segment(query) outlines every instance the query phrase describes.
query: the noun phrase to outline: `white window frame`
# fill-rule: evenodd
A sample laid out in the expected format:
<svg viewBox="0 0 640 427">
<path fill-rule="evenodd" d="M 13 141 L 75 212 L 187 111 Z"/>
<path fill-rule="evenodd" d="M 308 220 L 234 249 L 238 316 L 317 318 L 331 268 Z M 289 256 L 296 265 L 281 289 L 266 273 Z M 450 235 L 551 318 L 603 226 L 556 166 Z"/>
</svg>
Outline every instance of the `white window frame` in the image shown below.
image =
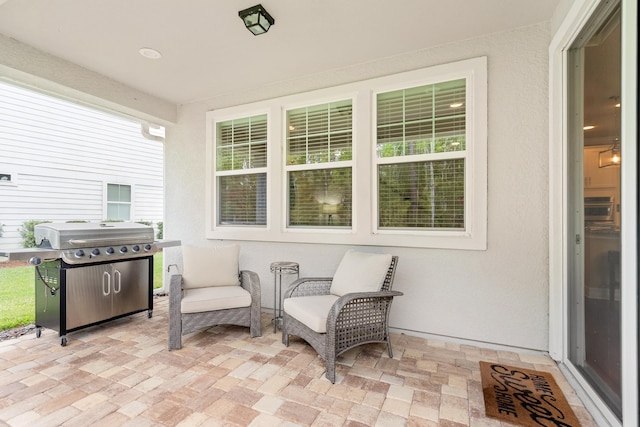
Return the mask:
<svg viewBox="0 0 640 427">
<path fill-rule="evenodd" d="M 466 60 L 294 95 L 207 112 L 206 238 L 212 239 L 249 240 L 283 242 L 414 247 L 474 250 L 487 250 L 487 57 L 479 57 Z M 376 94 L 400 88 L 407 88 L 447 81 L 466 78 L 466 139 L 467 147 L 465 167 L 465 231 L 409 230 L 377 230 L 377 158 L 375 148 Z M 353 118 L 353 155 L 352 162 L 353 201 L 351 229 L 318 228 L 314 229 L 287 228 L 287 212 L 286 121 L 286 111 L 298 107 L 314 105 L 352 98 Z M 216 227 L 216 203 L 214 167 L 215 163 L 215 122 L 267 113 L 268 122 L 267 155 L 267 227 L 258 228 L 244 227 Z"/>
<path fill-rule="evenodd" d="M 129 183 L 121 182 L 105 181 L 103 184 L 103 193 L 104 197 L 103 208 L 104 216 L 105 220 L 109 220 L 108 217 L 108 208 L 110 203 L 125 204 L 121 202 L 110 202 L 108 199 L 108 186 L 111 185 L 128 186 L 130 189 L 130 200 L 129 204 L 130 208 L 130 216 L 128 220 L 125 220 L 125 222 L 133 222 L 135 217 L 134 201 L 135 199 L 135 189 L 133 184 Z"/>
<path fill-rule="evenodd" d="M 283 220 L 282 229 L 285 233 L 317 235 L 327 233 L 345 235 L 351 235 L 356 227 L 356 208 L 355 198 L 357 183 L 355 177 L 355 164 L 357 155 L 357 151 L 355 147 L 357 139 L 357 128 L 354 120 L 357 110 L 355 94 L 350 93 L 343 96 L 338 95 L 334 97 L 325 98 L 311 99 L 302 103 L 298 103 L 283 105 L 282 110 L 282 118 L 283 146 L 282 151 L 283 155 L 282 190 L 282 211 L 284 216 Z M 300 108 L 333 103 L 350 100 L 352 109 L 352 159 L 349 161 L 320 163 L 312 165 L 286 165 L 287 145 L 286 137 L 287 121 L 287 111 Z M 292 227 L 288 226 L 289 204 L 288 173 L 294 171 L 328 169 L 334 168 L 350 168 L 352 172 L 352 180 L 351 185 L 352 196 L 351 219 L 352 223 L 351 227 L 344 227 L 340 228 L 336 227 Z"/>
<path fill-rule="evenodd" d="M 484 67 L 465 68 L 457 69 L 456 64 L 448 64 L 452 67 L 443 66 L 443 72 L 428 76 L 423 80 L 397 83 L 382 87 L 373 92 L 372 115 L 374 119 L 372 125 L 372 145 L 377 143 L 377 123 L 375 119 L 377 112 L 376 98 L 378 94 L 430 85 L 464 78 L 466 85 L 465 111 L 466 121 L 465 131 L 466 149 L 462 151 L 384 158 L 373 157 L 371 182 L 373 186 L 373 194 L 371 206 L 373 230 L 373 234 L 397 236 L 402 239 L 406 236 L 421 236 L 430 242 L 427 246 L 448 247 L 445 242 L 436 243 L 443 240 L 473 240 L 471 249 L 486 249 L 486 116 L 486 73 L 481 73 L 482 69 L 486 70 L 486 62 Z M 464 229 L 460 230 L 426 230 L 418 228 L 394 229 L 380 228 L 377 204 L 378 186 L 378 165 L 446 160 L 448 159 L 465 159 Z M 484 167 L 477 167 L 477 163 L 483 163 Z M 477 85 L 485 83 L 484 89 Z M 485 123 L 484 129 L 478 124 Z M 479 116 L 484 112 L 484 118 Z"/>
<path fill-rule="evenodd" d="M 272 126 L 270 110 L 266 109 L 246 110 L 239 109 L 236 113 L 232 110 L 211 111 L 207 113 L 207 128 L 206 133 L 207 137 L 206 154 L 206 221 L 207 225 L 206 232 L 207 238 L 219 238 L 232 239 L 229 235 L 233 236 L 257 233 L 270 229 L 270 208 L 271 204 L 270 197 L 270 176 L 269 167 L 271 156 L 271 142 L 270 131 Z M 244 170 L 217 171 L 216 147 L 217 137 L 217 123 L 243 119 L 262 115 L 267 115 L 267 167 Z M 219 217 L 217 177 L 250 174 L 266 174 L 266 225 L 219 225 Z"/>
</svg>

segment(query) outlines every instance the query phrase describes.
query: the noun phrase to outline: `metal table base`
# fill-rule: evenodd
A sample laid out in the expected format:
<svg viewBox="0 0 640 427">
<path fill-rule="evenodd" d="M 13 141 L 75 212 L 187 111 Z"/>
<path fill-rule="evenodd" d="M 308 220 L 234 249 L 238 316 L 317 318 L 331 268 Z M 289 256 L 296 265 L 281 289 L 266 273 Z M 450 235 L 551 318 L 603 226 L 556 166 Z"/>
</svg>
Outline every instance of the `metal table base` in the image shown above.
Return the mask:
<svg viewBox="0 0 640 427">
<path fill-rule="evenodd" d="M 276 333 L 277 327 L 282 325 L 282 275 L 295 274 L 297 279 L 299 276 L 299 264 L 294 262 L 281 261 L 271 263 L 270 270 L 274 275 L 274 316 L 272 320 L 274 327 L 274 333 Z"/>
</svg>

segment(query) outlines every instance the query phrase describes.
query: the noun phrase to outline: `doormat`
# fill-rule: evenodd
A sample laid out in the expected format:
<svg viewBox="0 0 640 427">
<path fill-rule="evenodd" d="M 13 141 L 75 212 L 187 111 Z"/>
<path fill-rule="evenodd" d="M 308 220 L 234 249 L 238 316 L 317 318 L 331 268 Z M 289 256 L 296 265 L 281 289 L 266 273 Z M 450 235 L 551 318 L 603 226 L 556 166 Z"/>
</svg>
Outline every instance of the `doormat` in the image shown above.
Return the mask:
<svg viewBox="0 0 640 427">
<path fill-rule="evenodd" d="M 481 375 L 486 416 L 522 426 L 569 426 L 573 427 L 581 425 L 551 374 L 547 372 L 523 369 L 494 363 L 480 362 Z"/>
</svg>

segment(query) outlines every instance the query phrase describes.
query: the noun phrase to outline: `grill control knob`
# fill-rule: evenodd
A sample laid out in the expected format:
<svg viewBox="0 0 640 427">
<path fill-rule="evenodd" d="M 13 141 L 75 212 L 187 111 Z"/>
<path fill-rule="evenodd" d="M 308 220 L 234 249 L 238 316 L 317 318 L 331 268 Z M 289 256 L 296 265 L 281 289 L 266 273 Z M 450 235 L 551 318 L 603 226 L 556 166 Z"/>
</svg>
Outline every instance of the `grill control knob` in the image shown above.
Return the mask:
<svg viewBox="0 0 640 427">
<path fill-rule="evenodd" d="M 77 258 L 81 258 L 85 256 L 84 250 L 80 249 L 75 252 L 75 257 Z"/>
<path fill-rule="evenodd" d="M 98 256 L 100 254 L 100 250 L 98 248 L 94 248 L 96 249 L 93 249 L 91 253 L 92 253 L 93 256 Z"/>
<path fill-rule="evenodd" d="M 110 247 L 106 249 L 106 253 L 109 255 L 113 254 L 114 253 L 114 249 L 111 247 Z"/>
<path fill-rule="evenodd" d="M 132 247 L 132 251 L 134 252 L 138 252 L 140 251 L 140 247 L 139 245 L 135 245 Z"/>
<path fill-rule="evenodd" d="M 151 246 L 150 244 L 145 244 L 144 249 L 146 251 L 150 251 L 152 247 Z"/>
<path fill-rule="evenodd" d="M 120 248 L 120 252 L 124 254 L 124 252 L 125 254 L 128 250 L 126 246 L 124 246 Z"/>
</svg>

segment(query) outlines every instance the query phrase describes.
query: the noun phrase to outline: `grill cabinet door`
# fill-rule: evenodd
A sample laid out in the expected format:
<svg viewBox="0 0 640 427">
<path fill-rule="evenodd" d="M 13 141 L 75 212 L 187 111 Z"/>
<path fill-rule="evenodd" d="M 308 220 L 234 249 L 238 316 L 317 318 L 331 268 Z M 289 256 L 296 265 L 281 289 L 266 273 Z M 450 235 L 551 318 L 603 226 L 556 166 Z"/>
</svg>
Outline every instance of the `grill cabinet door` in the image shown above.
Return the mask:
<svg viewBox="0 0 640 427">
<path fill-rule="evenodd" d="M 110 273 L 111 265 L 96 265 L 92 266 L 70 268 L 66 268 L 66 329 L 68 330 L 98 322 L 111 317 L 112 309 L 113 278 Z"/>
<path fill-rule="evenodd" d="M 119 262 L 113 264 L 112 275 L 114 281 L 113 292 L 113 316 L 117 316 L 127 314 L 138 311 L 149 309 L 149 289 L 150 285 L 149 268 L 150 259 L 146 258 L 131 261 Z"/>
</svg>

